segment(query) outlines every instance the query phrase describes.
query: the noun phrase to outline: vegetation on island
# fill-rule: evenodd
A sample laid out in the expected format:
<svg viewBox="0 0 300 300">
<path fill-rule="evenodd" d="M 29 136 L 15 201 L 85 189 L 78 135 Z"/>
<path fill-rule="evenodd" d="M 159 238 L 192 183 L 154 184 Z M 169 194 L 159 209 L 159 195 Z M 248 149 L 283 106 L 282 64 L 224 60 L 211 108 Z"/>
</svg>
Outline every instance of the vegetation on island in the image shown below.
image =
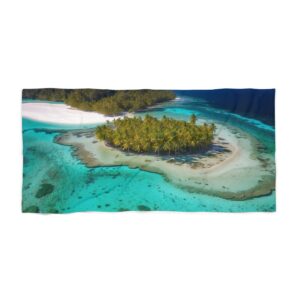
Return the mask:
<svg viewBox="0 0 300 300">
<path fill-rule="evenodd" d="M 169 118 L 165 116 L 160 120 L 147 114 L 144 119 L 138 117 L 119 119 L 109 122 L 105 125 L 96 127 L 96 137 L 106 142 L 110 145 L 126 151 L 130 151 L 138 153 L 174 154 L 193 152 L 207 149 L 212 143 L 216 127 L 214 123 L 198 125 L 196 123 L 196 116 L 192 114 L 189 122 Z"/>
<path fill-rule="evenodd" d="M 50 88 L 46 89 L 27 89 L 23 90 L 23 99 L 35 99 L 53 101 L 62 101 L 71 106 L 78 109 L 88 111 L 95 111 L 107 115 L 116 115 L 125 112 L 132 112 L 144 109 L 150 106 L 166 101 L 174 99 L 176 94 L 171 91 L 165 90 L 151 90 L 147 89 L 141 90 L 109 90 L 87 89 L 59 89 Z"/>
</svg>

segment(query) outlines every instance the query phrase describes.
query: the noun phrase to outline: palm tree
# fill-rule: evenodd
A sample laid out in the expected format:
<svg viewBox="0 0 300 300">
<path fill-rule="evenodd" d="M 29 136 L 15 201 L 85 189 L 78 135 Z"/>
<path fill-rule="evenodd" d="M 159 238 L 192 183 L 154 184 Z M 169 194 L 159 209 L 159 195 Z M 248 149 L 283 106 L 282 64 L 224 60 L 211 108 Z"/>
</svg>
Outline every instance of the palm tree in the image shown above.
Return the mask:
<svg viewBox="0 0 300 300">
<path fill-rule="evenodd" d="M 197 118 L 195 114 L 192 114 L 190 117 L 190 123 L 193 125 L 197 124 L 196 123 Z"/>
<path fill-rule="evenodd" d="M 192 114 L 190 122 L 181 121 L 168 118 L 165 116 L 160 120 L 148 115 L 143 120 L 139 117 L 119 119 L 105 125 L 101 126 L 96 129 L 96 135 L 98 139 L 105 140 L 112 145 L 127 151 L 131 150 L 135 152 L 153 152 L 159 154 L 161 150 L 164 152 L 177 154 L 178 152 L 191 151 L 197 148 L 205 148 L 212 143 L 216 127 L 215 124 L 210 124 L 196 125 L 196 116 Z"/>
</svg>

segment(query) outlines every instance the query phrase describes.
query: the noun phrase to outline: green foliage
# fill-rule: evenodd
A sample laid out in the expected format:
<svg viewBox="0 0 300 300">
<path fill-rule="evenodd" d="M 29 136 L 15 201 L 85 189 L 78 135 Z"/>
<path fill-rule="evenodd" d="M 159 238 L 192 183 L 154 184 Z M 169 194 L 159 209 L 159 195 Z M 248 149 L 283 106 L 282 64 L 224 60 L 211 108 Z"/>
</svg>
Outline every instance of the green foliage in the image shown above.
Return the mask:
<svg viewBox="0 0 300 300">
<path fill-rule="evenodd" d="M 130 118 L 118 119 L 106 125 L 98 126 L 96 130 L 96 135 L 99 140 L 103 140 L 111 145 L 126 151 L 131 151 L 139 153 L 155 153 L 162 154 L 167 153 L 172 154 L 191 152 L 206 149 L 212 144 L 215 130 L 215 124 L 210 124 L 196 125 L 196 115 L 191 122 L 187 122 L 164 117 L 160 120 L 151 116 L 146 115 L 144 119 L 138 117 Z"/>
<path fill-rule="evenodd" d="M 86 102 L 96 101 L 109 96 L 113 95 L 116 91 L 109 90 L 87 89 L 65 89 L 47 88 L 42 89 L 24 89 L 22 95 L 22 99 L 33 99 L 53 101 L 62 101 L 66 102 L 70 101 Z"/>
<path fill-rule="evenodd" d="M 66 98 L 67 90 L 61 89 L 46 88 L 44 89 L 24 89 L 22 93 L 22 98 L 25 99 L 35 99 L 53 101 L 62 101 Z"/>
<path fill-rule="evenodd" d="M 115 91 L 115 93 L 109 96 L 101 98 L 100 100 L 83 101 L 77 99 L 83 99 L 76 95 L 68 98 L 66 102 L 68 104 L 79 109 L 95 111 L 107 115 L 115 115 L 119 114 L 123 112 L 131 112 L 139 110 L 144 109 L 152 105 L 175 98 L 175 94 L 169 91 L 147 90 L 125 90 L 123 91 Z"/>
<path fill-rule="evenodd" d="M 196 123 L 196 115 L 194 114 L 192 114 L 190 118 L 190 120 L 191 124 L 195 125 Z"/>
<path fill-rule="evenodd" d="M 125 112 L 131 112 L 143 109 L 161 102 L 167 101 L 175 98 L 175 94 L 171 91 L 159 90 L 121 90 L 117 91 L 111 90 L 81 89 L 53 89 L 27 89 L 23 90 L 23 98 L 36 99 L 54 101 L 63 101 L 67 104 L 78 109 L 88 111 L 94 111 L 108 115 L 116 115 Z"/>
</svg>

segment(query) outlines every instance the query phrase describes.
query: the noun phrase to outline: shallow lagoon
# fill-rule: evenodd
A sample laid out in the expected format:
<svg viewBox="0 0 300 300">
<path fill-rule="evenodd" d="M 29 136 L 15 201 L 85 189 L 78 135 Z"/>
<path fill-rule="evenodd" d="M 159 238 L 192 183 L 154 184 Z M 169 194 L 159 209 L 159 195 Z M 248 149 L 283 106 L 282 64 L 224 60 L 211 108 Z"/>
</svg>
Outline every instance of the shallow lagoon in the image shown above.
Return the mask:
<svg viewBox="0 0 300 300">
<path fill-rule="evenodd" d="M 110 211 L 143 210 L 197 211 L 220 211 L 224 212 L 275 211 L 275 192 L 270 195 L 243 201 L 232 201 L 210 196 L 188 192 L 177 187 L 168 182 L 161 175 L 137 169 L 131 169 L 125 166 L 88 168 L 72 155 L 72 148 L 53 143 L 54 137 L 62 130 L 88 128 L 93 126 L 76 126 L 48 124 L 23 119 L 24 161 L 23 205 L 25 209 L 31 206 L 38 206 L 40 212 L 57 212 L 62 213 L 82 211 Z M 261 122 L 209 107 L 203 100 L 184 96 L 179 99 L 151 109 L 146 112 L 159 117 L 166 115 L 180 119 L 188 119 L 191 113 L 195 113 L 199 119 L 207 121 L 211 120 L 240 128 L 260 140 L 265 145 L 263 150 L 274 155 L 275 148 L 274 143 L 274 128 Z M 54 186 L 53 190 L 46 190 L 44 196 L 40 197 L 42 186 L 48 184 Z M 48 129 L 59 130 L 55 132 L 42 131 Z"/>
</svg>

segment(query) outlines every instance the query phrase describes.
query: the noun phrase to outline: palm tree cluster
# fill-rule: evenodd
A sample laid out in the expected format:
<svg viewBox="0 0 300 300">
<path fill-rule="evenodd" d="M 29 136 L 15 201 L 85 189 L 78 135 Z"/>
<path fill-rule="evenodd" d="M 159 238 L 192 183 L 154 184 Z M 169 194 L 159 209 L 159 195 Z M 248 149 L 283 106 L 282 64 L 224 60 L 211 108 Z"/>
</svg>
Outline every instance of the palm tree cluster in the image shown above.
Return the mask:
<svg viewBox="0 0 300 300">
<path fill-rule="evenodd" d="M 171 91 L 161 90 L 125 90 L 121 91 L 118 91 L 114 94 L 110 96 L 104 98 L 98 101 L 91 103 L 91 110 L 99 112 L 108 115 L 115 115 L 119 114 L 123 112 L 132 112 L 144 109 L 150 106 L 166 101 L 171 100 L 175 98 L 175 94 Z"/>
<path fill-rule="evenodd" d="M 70 89 L 48 88 L 43 88 L 41 89 L 23 89 L 22 96 L 23 99 L 34 99 L 52 101 L 58 101 L 71 102 L 83 103 L 98 101 L 103 98 L 113 95 L 117 92 L 113 90 L 95 89 Z"/>
<path fill-rule="evenodd" d="M 196 125 L 196 116 L 192 115 L 189 122 L 169 118 L 165 116 L 160 120 L 147 114 L 144 119 L 137 117 L 131 118 L 117 119 L 102 126 L 98 126 L 96 130 L 96 135 L 99 140 L 104 140 L 110 145 L 126 151 L 130 151 L 138 153 L 175 154 L 185 153 L 198 151 L 206 149 L 211 145 L 214 137 L 215 128 L 215 124 L 208 124 Z"/>
<path fill-rule="evenodd" d="M 151 90 L 147 89 L 141 90 L 110 90 L 88 89 L 63 89 L 48 88 L 44 89 L 23 89 L 23 99 L 35 99 L 53 101 L 63 101 L 72 107 L 87 111 L 95 111 L 107 115 L 116 115 L 125 112 L 131 112 L 141 110 L 158 103 L 174 99 L 176 95 L 172 91 L 164 90 Z"/>
</svg>

